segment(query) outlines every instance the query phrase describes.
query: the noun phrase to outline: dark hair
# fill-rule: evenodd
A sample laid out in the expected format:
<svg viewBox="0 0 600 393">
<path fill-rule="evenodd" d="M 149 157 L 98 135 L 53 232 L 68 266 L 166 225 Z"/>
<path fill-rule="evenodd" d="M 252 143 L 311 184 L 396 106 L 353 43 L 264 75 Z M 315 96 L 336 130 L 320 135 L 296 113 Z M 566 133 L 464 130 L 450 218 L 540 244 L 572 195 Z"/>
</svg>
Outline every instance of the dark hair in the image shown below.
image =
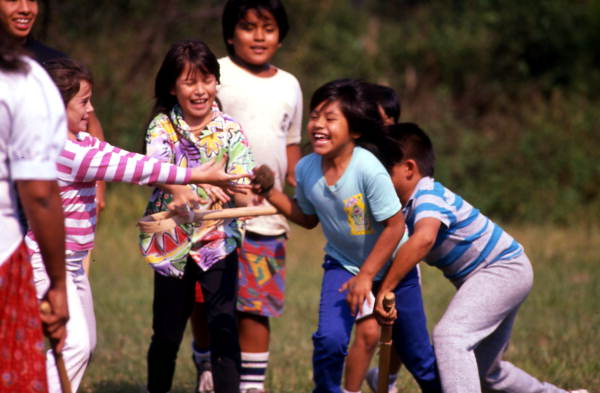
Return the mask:
<svg viewBox="0 0 600 393">
<path fill-rule="evenodd" d="M 197 40 L 185 40 L 176 43 L 170 48 L 166 55 L 156 76 L 154 92 L 155 98 L 155 102 L 151 117 L 153 117 L 160 113 L 168 114 L 173 107 L 177 104 L 177 98 L 171 93 L 176 83 L 176 81 L 183 71 L 187 62 L 194 69 L 205 75 L 214 75 L 219 83 L 220 77 L 220 69 L 218 61 L 214 54 L 204 42 Z"/>
<path fill-rule="evenodd" d="M 239 21 L 244 19 L 249 10 L 256 10 L 260 17 L 262 11 L 269 11 L 274 17 L 279 29 L 279 42 L 283 41 L 289 29 L 287 14 L 281 0 L 228 0 L 224 8 L 222 16 L 222 29 L 224 42 L 229 56 L 235 56 L 233 45 L 227 42 L 234 37 L 235 28 Z"/>
<path fill-rule="evenodd" d="M 0 71 L 24 73 L 28 71 L 28 67 L 21 57 L 22 51 L 20 46 L 17 41 L 12 38 L 6 31 L 4 24 L 0 23 Z"/>
<path fill-rule="evenodd" d="M 80 90 L 80 82 L 83 80 L 93 85 L 93 81 L 92 74 L 86 66 L 70 58 L 58 58 L 44 62 L 43 66 L 46 70 L 57 87 L 61 95 L 65 107 L 69 102 Z"/>
<path fill-rule="evenodd" d="M 388 155 L 383 154 L 382 148 L 386 146 L 383 142 L 385 136 L 383 130 L 383 122 L 375 102 L 368 97 L 364 88 L 364 82 L 352 79 L 339 79 L 327 83 L 317 89 L 312 95 L 309 108 L 312 111 L 323 102 L 339 102 L 341 110 L 348 124 L 349 131 L 359 135 L 356 141 L 356 145 L 365 148 L 375 155 L 383 164 L 387 169 L 392 164 L 388 162 Z"/>
<path fill-rule="evenodd" d="M 434 171 L 436 158 L 432 142 L 426 133 L 417 125 L 413 123 L 399 123 L 397 124 L 388 126 L 385 130 L 389 141 L 389 145 L 393 145 L 401 152 L 399 157 L 388 157 L 393 163 L 398 163 L 406 159 L 414 159 L 422 176 L 434 176 Z M 386 154 L 390 154 L 389 151 L 394 150 L 393 146 Z"/>
<path fill-rule="evenodd" d="M 369 83 L 365 83 L 366 93 L 369 97 L 382 107 L 384 112 L 388 117 L 393 119 L 394 123 L 398 123 L 401 112 L 401 107 L 400 100 L 396 92 L 393 88 L 379 84 Z"/>
</svg>

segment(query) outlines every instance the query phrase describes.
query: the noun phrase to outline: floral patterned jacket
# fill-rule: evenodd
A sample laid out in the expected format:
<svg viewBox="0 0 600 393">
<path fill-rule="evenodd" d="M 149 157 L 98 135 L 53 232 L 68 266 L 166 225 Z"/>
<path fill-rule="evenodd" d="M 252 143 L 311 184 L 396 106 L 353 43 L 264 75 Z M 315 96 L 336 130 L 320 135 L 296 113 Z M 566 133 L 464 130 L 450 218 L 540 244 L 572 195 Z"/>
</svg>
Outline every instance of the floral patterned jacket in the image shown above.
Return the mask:
<svg viewBox="0 0 600 393">
<path fill-rule="evenodd" d="M 231 174 L 250 173 L 255 166 L 247 139 L 238 123 L 229 116 L 221 112 L 215 104 L 212 109 L 212 121 L 196 136 L 191 133 L 189 127 L 184 120 L 180 107 L 176 105 L 168 114 L 160 113 L 151 122 L 146 133 L 146 154 L 158 159 L 183 167 L 194 167 L 214 159 L 226 159 L 225 171 Z M 161 275 L 182 276 L 188 253 L 204 271 L 236 249 L 241 241 L 241 233 L 237 220 L 228 219 L 192 224 L 182 225 L 178 233 L 173 233 L 172 240 L 176 242 L 187 240 L 176 238 L 186 233 L 191 241 L 191 247 L 183 248 L 159 261 L 152 261 L 152 265 Z M 156 187 L 151 196 L 146 211 L 146 215 L 167 210 L 167 205 L 172 201 L 172 195 Z M 201 198 L 206 200 L 210 200 L 202 187 L 192 186 Z M 218 209 L 230 206 L 223 206 L 219 203 L 211 202 L 202 207 L 209 209 Z M 145 244 L 141 244 L 142 248 L 151 248 L 153 239 L 147 238 Z M 248 182 L 248 179 L 240 179 L 239 182 Z"/>
</svg>

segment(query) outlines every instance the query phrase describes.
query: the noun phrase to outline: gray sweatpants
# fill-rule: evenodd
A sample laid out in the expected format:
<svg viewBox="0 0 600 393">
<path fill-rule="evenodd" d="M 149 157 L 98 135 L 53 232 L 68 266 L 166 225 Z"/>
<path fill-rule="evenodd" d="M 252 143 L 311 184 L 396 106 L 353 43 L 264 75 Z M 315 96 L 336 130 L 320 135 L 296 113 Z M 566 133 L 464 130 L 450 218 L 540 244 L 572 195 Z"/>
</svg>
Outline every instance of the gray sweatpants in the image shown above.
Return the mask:
<svg viewBox="0 0 600 393">
<path fill-rule="evenodd" d="M 510 393 L 566 393 L 552 384 L 540 381 L 501 358 L 508 345 L 517 310 L 527 296 L 532 287 L 533 279 L 533 271 L 528 257 L 524 254 L 518 258 L 507 261 L 498 261 L 471 274 L 463 281 L 454 283 L 458 289 L 443 316 L 434 329 L 433 340 L 443 391 L 447 393 L 505 392 Z"/>
</svg>

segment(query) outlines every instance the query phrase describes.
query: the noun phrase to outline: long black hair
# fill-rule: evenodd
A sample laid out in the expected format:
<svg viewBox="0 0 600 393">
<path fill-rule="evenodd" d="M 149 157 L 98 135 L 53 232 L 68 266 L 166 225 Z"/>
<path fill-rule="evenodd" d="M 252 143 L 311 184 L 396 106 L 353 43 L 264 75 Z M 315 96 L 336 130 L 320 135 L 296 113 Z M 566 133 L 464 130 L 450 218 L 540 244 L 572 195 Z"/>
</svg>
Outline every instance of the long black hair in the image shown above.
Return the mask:
<svg viewBox="0 0 600 393">
<path fill-rule="evenodd" d="M 155 78 L 154 96 L 155 100 L 148 123 L 150 123 L 158 114 L 162 113 L 169 115 L 170 111 L 177 103 L 177 98 L 171 93 L 174 87 L 178 78 L 185 68 L 186 64 L 190 64 L 191 70 L 200 72 L 204 75 L 214 75 L 218 84 L 220 81 L 220 67 L 216 57 L 210 49 L 204 42 L 197 40 L 186 40 L 174 43 L 167 53 Z M 146 153 L 146 144 L 144 139 L 142 146 L 142 151 Z"/>
<path fill-rule="evenodd" d="M 368 150 L 376 156 L 389 171 L 393 163 L 389 160 L 390 154 L 383 153 L 387 148 L 385 142 L 385 135 L 383 121 L 378 110 L 377 103 L 370 95 L 365 82 L 354 79 L 339 79 L 327 83 L 318 88 L 312 95 L 309 107 L 311 112 L 323 102 L 338 102 L 342 113 L 346 119 L 350 132 L 358 136 L 355 141 L 356 145 Z"/>
<path fill-rule="evenodd" d="M 21 47 L 16 40 L 13 39 L 6 30 L 5 26 L 0 22 L 0 71 L 9 72 L 19 72 L 23 73 L 28 71 L 27 63 L 21 58 L 22 52 Z"/>
<path fill-rule="evenodd" d="M 173 107 L 177 104 L 177 98 L 171 93 L 174 87 L 177 79 L 184 70 L 185 65 L 189 63 L 192 69 L 199 71 L 205 75 L 214 75 L 219 84 L 220 78 L 220 68 L 216 56 L 204 42 L 197 40 L 184 40 L 174 44 L 167 53 L 156 76 L 154 92 L 155 98 L 155 103 L 152 112 L 152 118 L 160 113 L 168 114 Z"/>
</svg>

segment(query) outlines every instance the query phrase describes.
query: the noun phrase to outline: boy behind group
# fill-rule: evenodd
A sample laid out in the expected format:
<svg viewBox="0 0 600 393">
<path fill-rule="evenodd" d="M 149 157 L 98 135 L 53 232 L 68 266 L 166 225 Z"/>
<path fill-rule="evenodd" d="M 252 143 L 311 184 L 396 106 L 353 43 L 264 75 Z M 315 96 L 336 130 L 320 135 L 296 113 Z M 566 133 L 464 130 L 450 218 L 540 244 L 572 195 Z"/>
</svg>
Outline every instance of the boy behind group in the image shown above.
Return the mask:
<svg viewBox="0 0 600 393">
<path fill-rule="evenodd" d="M 225 5 L 222 18 L 223 36 L 229 56 L 219 59 L 221 70 L 221 83 L 218 90 L 218 96 L 224 111 L 241 124 L 258 165 L 266 164 L 275 171 L 275 189 L 282 190 L 286 182 L 295 187 L 293 170 L 301 155 L 300 147 L 302 119 L 302 92 L 297 79 L 291 74 L 270 64 L 286 35 L 288 30 L 287 14 L 280 0 L 229 0 Z M 239 250 L 239 286 L 237 303 L 242 365 L 240 391 L 264 392 L 264 383 L 269 353 L 270 329 L 269 318 L 281 316 L 284 304 L 286 239 L 289 227 L 285 218 L 279 214 L 246 220 L 245 239 Z M 196 333 L 197 342 L 193 345 L 194 357 L 200 379 L 204 371 L 205 360 L 209 356 L 200 343 L 202 338 Z M 199 391 L 210 391 L 204 384 L 199 381 Z M 198 334 L 198 321 L 191 319 Z"/>
</svg>

